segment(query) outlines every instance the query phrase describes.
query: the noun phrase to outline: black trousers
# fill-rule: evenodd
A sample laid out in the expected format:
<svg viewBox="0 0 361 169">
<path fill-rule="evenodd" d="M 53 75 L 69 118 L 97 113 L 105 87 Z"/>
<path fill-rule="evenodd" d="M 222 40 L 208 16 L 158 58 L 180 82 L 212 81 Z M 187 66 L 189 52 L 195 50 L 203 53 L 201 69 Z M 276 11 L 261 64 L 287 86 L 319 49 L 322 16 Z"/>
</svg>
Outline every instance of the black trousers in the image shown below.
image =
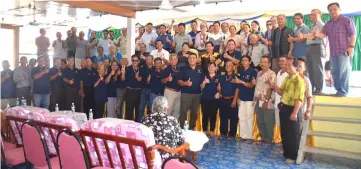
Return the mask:
<svg viewBox="0 0 361 169">
<path fill-rule="evenodd" d="M 81 107 L 80 101 L 81 99 L 79 95 L 79 90 L 78 88 L 74 88 L 66 86 L 65 89 L 65 109 L 67 110 L 71 110 L 72 103 L 74 103 L 75 107 L 75 111 L 78 112 L 80 112 L 81 108 L 80 105 Z"/>
<path fill-rule="evenodd" d="M 294 107 L 295 106 L 291 106 L 280 103 L 280 107 L 279 105 L 280 110 L 279 114 L 280 118 L 281 135 L 282 141 L 283 150 L 284 150 L 283 156 L 288 159 L 296 160 L 298 153 L 300 138 L 300 128 L 299 119 L 300 119 L 302 115 L 301 111 L 298 112 L 298 120 L 294 121 L 290 119 L 290 117 L 293 111 Z"/>
<path fill-rule="evenodd" d="M 56 110 L 55 109 L 56 104 L 58 104 L 59 108 L 59 110 L 64 110 L 65 108 L 65 104 L 64 87 L 62 86 L 51 86 L 51 87 L 50 104 L 49 109 L 51 112 Z"/>
<path fill-rule="evenodd" d="M 126 102 L 126 110 L 125 119 L 129 120 L 133 120 L 137 119 L 137 116 L 139 111 L 140 99 L 141 89 L 133 89 L 127 88 L 125 100 Z M 135 112 L 135 116 L 134 114 Z"/>
<path fill-rule="evenodd" d="M 102 118 L 104 113 L 105 113 L 105 103 L 107 102 L 101 101 L 96 101 L 95 104 L 94 108 L 95 106 L 95 108 L 93 112 L 93 119 L 97 119 Z"/>
<path fill-rule="evenodd" d="M 237 106 L 234 108 L 231 107 L 231 106 L 233 99 L 220 99 L 219 104 L 221 105 L 219 106 L 220 112 L 220 129 L 221 135 L 227 136 L 226 135 L 234 137 L 236 136 L 238 120 L 238 110 Z M 230 129 L 228 134 L 228 132 L 228 119 L 230 122 Z"/>
<path fill-rule="evenodd" d="M 83 86 L 83 91 L 85 95 L 83 99 L 83 106 L 84 114 L 85 112 L 88 117 L 89 114 L 89 109 L 93 109 L 94 111 L 94 104 L 95 106 L 94 97 L 94 87 L 90 86 Z"/>
<path fill-rule="evenodd" d="M 32 97 L 31 92 L 31 87 L 29 86 L 25 87 L 17 88 L 16 91 L 16 98 L 19 98 L 20 103 L 22 98 L 23 96 L 26 100 L 27 106 L 31 106 Z M 21 106 L 21 103 L 20 104 Z"/>
<path fill-rule="evenodd" d="M 218 99 L 214 100 L 201 99 L 202 117 L 202 125 L 203 131 L 207 131 L 208 129 L 208 121 L 210 121 L 210 131 L 214 131 L 215 129 L 216 119 L 217 111 L 219 107 L 219 101 Z"/>
</svg>

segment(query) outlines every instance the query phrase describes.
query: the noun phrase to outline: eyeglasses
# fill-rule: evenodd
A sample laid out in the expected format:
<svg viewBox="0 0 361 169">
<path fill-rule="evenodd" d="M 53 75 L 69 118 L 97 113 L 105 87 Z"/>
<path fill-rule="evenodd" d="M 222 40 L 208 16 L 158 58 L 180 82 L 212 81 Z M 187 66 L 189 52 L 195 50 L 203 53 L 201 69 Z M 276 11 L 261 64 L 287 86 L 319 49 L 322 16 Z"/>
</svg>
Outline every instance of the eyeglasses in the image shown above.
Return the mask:
<svg viewBox="0 0 361 169">
<path fill-rule="evenodd" d="M 132 62 L 138 62 L 138 60 L 132 60 Z"/>
</svg>

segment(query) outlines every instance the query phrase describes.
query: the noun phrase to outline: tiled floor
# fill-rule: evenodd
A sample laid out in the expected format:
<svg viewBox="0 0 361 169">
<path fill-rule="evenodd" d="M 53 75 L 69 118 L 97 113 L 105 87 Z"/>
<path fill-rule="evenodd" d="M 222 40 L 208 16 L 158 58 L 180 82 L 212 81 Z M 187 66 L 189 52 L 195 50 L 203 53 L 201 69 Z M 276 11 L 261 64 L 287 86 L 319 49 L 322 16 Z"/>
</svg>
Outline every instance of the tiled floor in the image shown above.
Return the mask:
<svg viewBox="0 0 361 169">
<path fill-rule="evenodd" d="M 247 144 L 242 141 L 230 140 L 218 140 L 211 138 L 209 142 L 205 144 L 202 150 L 198 154 L 197 164 L 203 169 L 292 169 L 296 168 L 309 169 L 361 169 L 361 161 L 347 159 L 329 156 L 312 154 L 307 154 L 306 159 L 301 165 L 294 164 L 292 165 L 288 165 L 284 164 L 284 159 L 280 152 L 280 148 L 274 145 L 272 146 L 266 146 L 254 144 Z"/>
</svg>

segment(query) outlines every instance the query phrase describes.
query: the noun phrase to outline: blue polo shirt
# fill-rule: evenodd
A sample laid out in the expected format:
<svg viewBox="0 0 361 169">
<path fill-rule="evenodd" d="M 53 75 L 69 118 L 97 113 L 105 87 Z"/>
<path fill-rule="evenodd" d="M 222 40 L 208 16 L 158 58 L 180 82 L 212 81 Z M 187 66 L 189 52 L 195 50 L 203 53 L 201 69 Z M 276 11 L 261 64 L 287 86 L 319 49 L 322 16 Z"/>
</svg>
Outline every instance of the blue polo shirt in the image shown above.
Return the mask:
<svg viewBox="0 0 361 169">
<path fill-rule="evenodd" d="M 210 83 L 206 84 L 202 91 L 202 98 L 208 100 L 214 100 L 216 99 L 215 96 L 217 92 L 217 87 L 219 83 L 219 79 L 220 77 L 216 75 L 211 78 L 209 75 L 210 74 L 204 75 L 209 79 Z"/>
<path fill-rule="evenodd" d="M 201 31 L 194 32 L 192 31 L 188 33 L 191 37 L 192 39 L 192 43 L 195 44 L 196 35 Z"/>
<path fill-rule="evenodd" d="M 168 77 L 170 73 L 173 78 L 174 79 L 170 82 L 167 82 L 165 85 L 166 87 L 176 90 L 180 91 L 181 88 L 177 81 L 177 77 L 178 77 L 180 73 L 180 69 L 178 65 L 174 68 L 173 69 L 171 65 L 170 65 L 162 71 L 161 78 L 163 79 Z"/>
<path fill-rule="evenodd" d="M 80 71 L 80 80 L 83 81 L 83 86 L 89 87 L 93 87 L 95 83 L 99 77 L 97 70 L 94 68 L 89 69 L 87 68 L 82 68 Z"/>
<path fill-rule="evenodd" d="M 235 50 L 231 53 L 232 52 L 228 52 L 227 51 L 228 55 L 241 61 L 242 55 L 240 51 Z M 228 60 L 229 62 L 229 59 L 225 59 L 224 56 L 224 55 L 223 53 L 220 57 L 221 60 L 224 61 L 225 64 Z"/>
<path fill-rule="evenodd" d="M 235 96 L 235 91 L 238 86 L 236 85 L 238 84 L 232 83 L 232 80 L 234 80 L 236 76 L 234 73 L 230 76 L 226 75 L 221 76 L 219 80 L 219 81 L 221 88 L 221 92 L 222 96 L 226 97 Z"/>
<path fill-rule="evenodd" d="M 146 64 L 140 68 L 140 75 L 142 78 L 141 85 L 142 83 L 142 88 L 145 88 L 150 89 L 150 84 L 147 84 L 147 79 L 150 74 L 151 74 L 152 68 L 148 68 Z"/>
<path fill-rule="evenodd" d="M 93 56 L 92 59 L 93 63 L 102 63 L 105 58 L 108 58 L 109 60 L 109 56 L 104 54 L 103 56 Z"/>
<path fill-rule="evenodd" d="M 31 72 L 33 79 L 33 93 L 36 94 L 49 94 L 50 92 L 50 74 L 48 73 L 46 73 L 39 78 L 40 79 L 35 79 L 33 76 L 38 73 L 39 73 L 45 69 L 46 67 L 41 68 L 38 66 L 39 67 L 34 67 Z"/>
<path fill-rule="evenodd" d="M 161 78 L 162 70 L 159 72 L 158 73 L 154 67 L 151 71 L 151 75 L 150 88 L 151 93 L 159 95 L 163 95 L 164 93 L 165 85 L 161 83 Z"/>
<path fill-rule="evenodd" d="M 126 70 L 126 86 L 130 88 L 138 89 L 142 88 L 142 83 L 137 81 L 135 77 L 136 73 L 139 72 L 139 68 L 138 70 L 134 70 L 132 66 L 128 66 L 128 68 Z M 141 76 L 140 73 L 139 76 Z"/>
<path fill-rule="evenodd" d="M 240 92 L 239 99 L 242 101 L 253 101 L 254 97 L 254 95 L 255 87 L 251 88 L 249 88 L 245 86 L 242 84 L 238 84 L 239 90 L 240 88 Z M 239 68 L 239 73 L 238 78 L 243 81 L 247 83 L 250 83 L 252 80 L 252 78 L 256 79 L 257 77 L 257 71 L 253 68 L 249 68 L 246 70 L 245 71 L 242 67 L 240 70 Z"/>
<path fill-rule="evenodd" d="M 116 74 L 113 76 L 112 76 L 109 82 L 106 86 L 107 90 L 107 97 L 116 97 L 116 92 L 118 85 L 118 84 L 121 79 L 120 78 L 122 77 L 118 76 L 116 81 L 114 79 L 115 76 L 117 76 Z M 110 69 L 105 77 L 106 78 L 110 75 L 111 71 Z"/>
<path fill-rule="evenodd" d="M 303 56 L 304 58 L 306 55 L 307 47 L 306 43 L 306 39 L 304 42 L 294 42 L 294 45 L 293 56 L 299 57 Z M 308 34 L 309 30 L 309 27 L 306 25 L 304 24 L 299 27 L 296 26 L 296 28 L 294 30 L 295 37 L 298 37 L 298 35 L 301 31 L 302 34 Z"/>
<path fill-rule="evenodd" d="M 97 102 L 106 102 L 107 100 L 107 86 L 104 80 L 100 81 L 98 85 L 94 88 L 94 100 Z"/>
<path fill-rule="evenodd" d="M 172 35 L 168 34 L 163 34 L 165 35 L 161 35 L 157 37 L 156 41 L 161 40 L 163 43 L 163 47 L 164 49 L 168 49 L 172 48 L 171 44 L 166 41 L 167 36 L 168 38 L 172 43 L 174 41 Z"/>
<path fill-rule="evenodd" d="M 62 73 L 63 78 L 65 78 L 69 80 L 74 80 L 74 83 L 72 85 L 64 82 L 65 86 L 73 88 L 80 88 L 80 73 L 78 69 L 76 68 L 72 68 L 66 67 L 63 71 L 63 75 Z"/>
<path fill-rule="evenodd" d="M 122 88 L 126 88 L 126 80 L 124 81 L 121 80 L 121 74 L 119 77 L 118 75 L 117 88 L 122 89 Z M 119 67 L 120 71 L 122 68 L 121 64 Z M 127 66 L 126 69 L 127 71 Z"/>
<path fill-rule="evenodd" d="M 181 70 L 188 66 L 188 57 L 184 56 L 183 56 L 182 52 L 178 52 L 177 54 L 178 58 L 178 64 Z"/>
<path fill-rule="evenodd" d="M 64 77 L 61 76 L 57 76 L 56 78 L 50 81 L 50 83 L 52 87 L 55 86 L 63 86 L 64 83 L 62 78 Z M 62 72 L 62 70 L 55 67 L 54 67 L 49 70 L 50 76 L 53 76 L 59 72 L 59 71 Z"/>
<path fill-rule="evenodd" d="M 9 76 L 8 80 L 7 78 L 2 84 L 1 82 L 1 99 L 15 98 L 16 93 L 15 95 L 16 86 L 13 80 L 13 78 L 14 72 L 10 70 L 6 70 L 8 71 L 2 71 L 1 74 L 1 78 L 2 78 L 8 74 Z"/>
<path fill-rule="evenodd" d="M 185 86 L 181 87 L 181 91 L 182 93 L 195 94 L 200 94 L 201 92 L 200 84 L 201 84 L 204 79 L 201 68 L 200 66 L 196 66 L 195 69 L 193 69 L 189 66 L 188 66 L 184 68 L 179 75 L 179 78 L 176 79 L 180 80 L 187 81 L 189 78 L 192 83 L 192 86 L 188 87 L 189 86 Z"/>
</svg>

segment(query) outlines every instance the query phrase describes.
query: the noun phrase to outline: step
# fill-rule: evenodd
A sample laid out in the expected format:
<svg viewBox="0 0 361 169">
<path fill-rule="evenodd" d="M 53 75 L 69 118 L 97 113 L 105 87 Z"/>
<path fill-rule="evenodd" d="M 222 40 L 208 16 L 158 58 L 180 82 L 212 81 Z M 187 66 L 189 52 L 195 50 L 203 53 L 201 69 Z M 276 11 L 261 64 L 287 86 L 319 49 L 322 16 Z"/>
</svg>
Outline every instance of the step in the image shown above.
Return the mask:
<svg viewBox="0 0 361 169">
<path fill-rule="evenodd" d="M 315 103 L 314 106 L 326 107 L 330 107 L 345 108 L 361 108 L 361 105 L 349 104 L 335 104 L 319 103 Z"/>
<path fill-rule="evenodd" d="M 361 119 L 354 119 L 348 118 L 332 117 L 321 117 L 313 116 L 309 118 L 314 121 L 324 121 L 335 122 L 348 123 L 361 124 Z"/>
<path fill-rule="evenodd" d="M 321 154 L 333 156 L 348 158 L 350 159 L 361 160 L 361 153 L 350 152 L 338 150 L 325 148 L 320 148 L 305 146 L 304 151 L 305 152 L 317 154 Z"/>
<path fill-rule="evenodd" d="M 339 139 L 352 140 L 361 141 L 361 135 L 354 135 L 350 134 L 336 133 L 327 132 L 317 131 L 309 131 L 308 130 L 307 135 L 323 137 L 335 138 Z"/>
</svg>

